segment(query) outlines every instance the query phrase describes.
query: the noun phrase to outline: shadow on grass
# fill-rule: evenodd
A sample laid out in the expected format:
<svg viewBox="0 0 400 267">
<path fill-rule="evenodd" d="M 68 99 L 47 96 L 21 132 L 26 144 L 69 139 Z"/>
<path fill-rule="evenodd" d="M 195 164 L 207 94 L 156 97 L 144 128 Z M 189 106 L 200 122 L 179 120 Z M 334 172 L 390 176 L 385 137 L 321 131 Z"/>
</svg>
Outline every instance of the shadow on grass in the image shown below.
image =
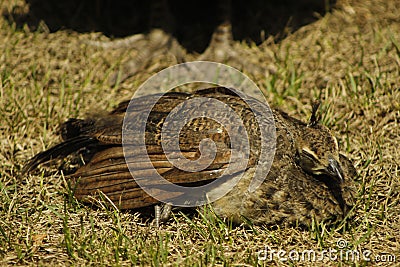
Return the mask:
<svg viewBox="0 0 400 267">
<path fill-rule="evenodd" d="M 79 32 L 101 32 L 110 37 L 123 37 L 138 33 L 149 32 L 150 8 L 149 1 L 127 0 L 89 0 L 85 1 L 73 0 L 48 1 L 44 0 L 26 0 L 29 8 L 16 7 L 10 12 L 1 14 L 11 23 L 16 23 L 17 28 L 22 28 L 26 24 L 32 30 L 36 30 L 42 20 L 52 32 L 62 29 L 69 29 Z M 238 40 L 252 41 L 258 44 L 263 41 L 260 32 L 264 32 L 265 36 L 273 35 L 279 39 L 284 37 L 287 32 L 291 32 L 318 19 L 318 14 L 322 16 L 333 7 L 336 1 L 332 0 L 323 1 L 319 0 L 278 0 L 262 1 L 250 0 L 246 1 L 232 0 L 232 19 L 234 38 Z M 175 23 L 173 34 L 177 37 L 181 44 L 191 51 L 201 52 L 206 48 L 212 33 L 218 23 L 218 11 L 213 1 L 205 0 L 198 3 L 194 7 L 181 0 L 171 0 L 167 2 Z"/>
</svg>

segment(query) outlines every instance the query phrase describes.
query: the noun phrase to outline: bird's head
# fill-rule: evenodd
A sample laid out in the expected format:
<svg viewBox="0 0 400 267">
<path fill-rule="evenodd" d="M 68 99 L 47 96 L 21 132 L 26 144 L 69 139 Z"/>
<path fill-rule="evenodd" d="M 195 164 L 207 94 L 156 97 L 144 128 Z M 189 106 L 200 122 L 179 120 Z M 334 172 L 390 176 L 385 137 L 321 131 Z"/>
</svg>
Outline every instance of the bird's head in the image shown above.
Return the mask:
<svg viewBox="0 0 400 267">
<path fill-rule="evenodd" d="M 344 181 L 344 174 L 339 162 L 339 154 L 338 143 L 336 139 L 332 134 L 328 128 L 318 123 L 318 119 L 316 113 L 319 104 L 314 104 L 313 111 L 310 121 L 307 126 L 303 129 L 300 137 L 297 143 L 297 149 L 299 157 L 299 165 L 307 172 L 313 175 L 325 175 L 341 183 Z"/>
<path fill-rule="evenodd" d="M 336 143 L 337 145 L 335 138 L 331 136 L 333 138 L 329 138 L 321 137 L 321 138 L 326 140 L 318 140 L 307 142 L 303 142 L 298 149 L 299 155 L 299 163 L 302 168 L 307 172 L 314 175 L 326 175 L 340 182 L 344 182 L 344 177 L 342 169 L 339 163 L 339 154 L 337 149 L 335 149 Z M 332 141 L 330 142 L 323 142 L 325 141 Z"/>
</svg>

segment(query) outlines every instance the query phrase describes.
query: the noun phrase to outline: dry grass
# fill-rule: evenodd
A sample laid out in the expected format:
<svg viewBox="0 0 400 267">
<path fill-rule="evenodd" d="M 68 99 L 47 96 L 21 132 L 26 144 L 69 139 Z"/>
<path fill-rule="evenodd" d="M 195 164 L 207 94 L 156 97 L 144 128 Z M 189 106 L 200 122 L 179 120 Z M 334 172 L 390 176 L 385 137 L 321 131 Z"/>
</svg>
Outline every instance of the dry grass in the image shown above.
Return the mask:
<svg viewBox="0 0 400 267">
<path fill-rule="evenodd" d="M 381 255 L 394 256 L 398 262 L 377 262 L 342 260 L 314 262 L 318 265 L 399 265 L 400 259 L 400 174 L 400 29 L 400 0 L 360 1 L 342 0 L 333 12 L 327 14 L 319 20 L 300 29 L 280 42 L 267 41 L 258 48 L 241 45 L 251 59 L 271 71 L 263 75 L 250 75 L 265 92 L 270 101 L 300 118 L 309 117 L 311 99 L 322 96 L 325 115 L 323 120 L 337 135 L 341 147 L 353 160 L 359 173 L 356 181 L 359 186 L 357 205 L 347 222 L 330 227 L 321 224 L 305 229 L 279 226 L 269 227 L 247 225 L 234 227 L 209 214 L 189 215 L 177 212 L 172 220 L 158 230 L 150 228 L 138 214 L 131 212 L 119 212 L 101 205 L 95 209 L 77 203 L 66 188 L 66 182 L 60 173 L 45 173 L 20 177 L 19 172 L 27 158 L 58 142 L 57 125 L 69 117 L 83 117 L 100 109 L 109 109 L 120 101 L 131 97 L 134 89 L 149 76 L 171 63 L 170 57 L 156 58 L 149 68 L 135 77 L 111 89 L 105 80 L 129 53 L 125 51 L 105 51 L 81 44 L 80 40 L 89 38 L 90 34 L 62 31 L 47 33 L 45 25 L 33 32 L 26 27 L 20 28 L 1 17 L 0 22 L 0 143 L 0 260 L 2 264 L 35 265 L 189 265 L 273 265 L 268 261 L 258 261 L 257 252 L 267 246 L 274 249 L 295 250 L 313 249 L 317 251 L 337 248 L 338 239 L 347 240 L 349 249 L 372 252 L 371 258 Z M 0 1 L 0 12 L 27 12 L 27 7 L 22 0 Z M 274 264 L 287 266 L 312 264 L 307 261 L 280 261 L 274 257 Z"/>
</svg>

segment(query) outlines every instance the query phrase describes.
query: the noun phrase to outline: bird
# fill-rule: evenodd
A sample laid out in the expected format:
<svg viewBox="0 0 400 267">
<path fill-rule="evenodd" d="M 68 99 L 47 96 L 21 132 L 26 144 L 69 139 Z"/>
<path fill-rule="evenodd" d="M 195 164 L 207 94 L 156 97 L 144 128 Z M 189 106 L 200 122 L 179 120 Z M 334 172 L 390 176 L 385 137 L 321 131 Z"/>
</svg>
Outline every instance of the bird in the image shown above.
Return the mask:
<svg viewBox="0 0 400 267">
<path fill-rule="evenodd" d="M 116 108 L 106 115 L 84 119 L 71 118 L 60 126 L 62 142 L 36 155 L 27 162 L 22 171 L 24 174 L 32 171 L 41 164 L 57 158 L 64 158 L 74 153 L 84 160 L 76 170 L 67 176 L 75 196 L 79 200 L 86 203 L 91 203 L 94 197 L 101 192 L 120 209 L 135 209 L 157 205 L 161 202 L 141 188 L 133 177 L 142 179 L 150 176 L 149 167 L 153 168 L 169 182 L 186 187 L 195 187 L 218 181 L 206 197 L 213 197 L 230 184 L 230 180 L 218 179 L 229 167 L 230 157 L 233 153 L 232 141 L 225 127 L 215 120 L 203 117 L 196 117 L 184 126 L 178 134 L 180 152 L 188 159 L 194 161 L 201 157 L 199 145 L 202 140 L 209 138 L 213 140 L 217 150 L 214 160 L 205 168 L 196 172 L 182 170 L 171 163 L 163 152 L 162 135 L 163 126 L 172 110 L 188 101 L 199 97 L 218 100 L 232 108 L 243 122 L 248 137 L 250 153 L 241 178 L 231 190 L 211 203 L 212 208 L 218 216 L 229 219 L 236 223 L 249 220 L 256 224 L 295 224 L 308 225 L 314 221 L 336 221 L 345 217 L 354 205 L 355 186 L 354 182 L 357 172 L 353 164 L 344 154 L 340 153 L 337 140 L 328 128 L 320 123 L 317 115 L 319 103 L 314 103 L 310 120 L 305 122 L 290 116 L 285 112 L 277 108 L 271 109 L 276 145 L 269 172 L 264 175 L 262 183 L 253 191 L 249 189 L 258 164 L 262 159 L 260 134 L 262 130 L 251 107 L 234 90 L 223 87 L 211 87 L 190 93 L 174 92 L 139 97 L 132 101 L 121 102 Z M 148 107 L 155 97 L 159 100 L 153 107 L 147 119 L 145 131 L 146 145 L 146 153 L 153 166 L 143 165 L 145 156 L 137 152 L 127 161 L 123 145 L 122 131 L 127 113 L 133 114 L 130 118 L 130 123 L 135 126 L 141 118 L 142 111 Z M 157 184 L 158 195 L 172 201 L 183 192 L 178 192 L 174 195 L 164 190 L 161 184 Z M 140 166 L 132 171 L 127 165 Z M 188 109 L 189 114 L 194 110 Z"/>
</svg>

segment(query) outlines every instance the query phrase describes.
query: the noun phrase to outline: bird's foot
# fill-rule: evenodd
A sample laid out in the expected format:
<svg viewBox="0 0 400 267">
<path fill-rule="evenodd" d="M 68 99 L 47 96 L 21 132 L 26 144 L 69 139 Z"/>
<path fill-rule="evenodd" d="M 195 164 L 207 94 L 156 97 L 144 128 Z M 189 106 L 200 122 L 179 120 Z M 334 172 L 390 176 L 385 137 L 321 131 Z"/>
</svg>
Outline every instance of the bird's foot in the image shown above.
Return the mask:
<svg viewBox="0 0 400 267">
<path fill-rule="evenodd" d="M 188 55 L 186 51 L 172 35 L 158 28 L 147 34 L 138 34 L 126 38 L 108 42 L 91 41 L 86 43 L 106 49 L 117 49 L 126 48 L 138 51 L 136 56 L 132 59 L 123 64 L 119 70 L 113 73 L 109 79 L 109 84 L 112 86 L 133 76 L 146 67 L 151 61 L 155 57 L 165 54 L 172 55 L 175 59 L 176 63 L 182 63 L 189 60 Z M 263 69 L 258 62 L 251 62 L 248 60 L 249 56 L 244 54 L 244 49 L 236 48 L 232 36 L 232 28 L 230 22 L 226 22 L 219 25 L 213 33 L 209 46 L 203 53 L 196 57 L 191 56 L 190 60 L 195 59 L 201 61 L 210 61 L 224 63 L 253 74 L 259 73 L 263 73 Z"/>
<path fill-rule="evenodd" d="M 254 74 L 263 72 L 263 70 L 259 63 L 260 62 L 251 62 L 248 60 L 249 56 L 245 54 L 244 49 L 239 47 L 233 39 L 232 31 L 232 27 L 230 22 L 224 22 L 217 27 L 213 34 L 209 45 L 205 51 L 197 58 L 197 60 L 204 61 L 212 61 L 227 64 L 239 69 Z"/>
<path fill-rule="evenodd" d="M 114 86 L 117 82 L 121 82 L 134 75 L 147 66 L 151 59 L 162 54 L 167 53 L 173 55 L 178 63 L 185 62 L 186 51 L 173 36 L 158 28 L 152 30 L 147 34 L 138 34 L 126 38 L 108 42 L 90 41 L 87 44 L 107 49 L 119 49 L 123 48 L 134 49 L 138 51 L 137 55 L 122 66 L 121 69 L 112 74 L 109 80 L 109 85 Z"/>
<path fill-rule="evenodd" d="M 155 228 L 159 228 L 160 224 L 161 223 L 166 221 L 170 218 L 172 207 L 172 205 L 170 204 L 161 204 L 155 206 L 155 218 L 152 224 Z"/>
</svg>

